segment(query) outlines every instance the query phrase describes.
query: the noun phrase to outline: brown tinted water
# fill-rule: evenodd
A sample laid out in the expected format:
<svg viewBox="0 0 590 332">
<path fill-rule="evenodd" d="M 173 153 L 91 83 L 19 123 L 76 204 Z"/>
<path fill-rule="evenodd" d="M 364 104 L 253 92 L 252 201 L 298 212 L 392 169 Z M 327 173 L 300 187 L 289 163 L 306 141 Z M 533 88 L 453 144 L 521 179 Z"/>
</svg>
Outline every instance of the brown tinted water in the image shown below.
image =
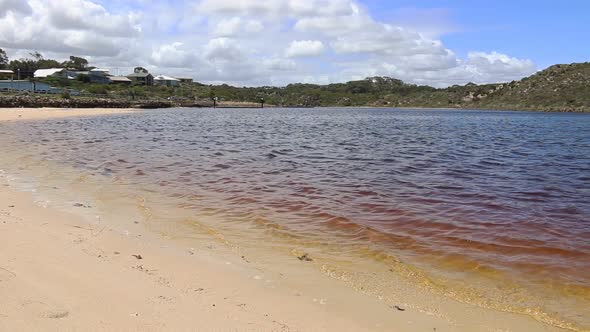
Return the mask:
<svg viewBox="0 0 590 332">
<path fill-rule="evenodd" d="M 161 110 L 132 114 L 26 122 L 0 123 L 0 139 L 4 152 L 0 168 L 13 176 L 36 177 L 42 168 L 45 175 L 36 181 L 66 182 L 83 187 L 84 183 L 105 187 L 94 191 L 94 200 L 122 200 L 122 190 L 130 194 L 126 197 L 158 222 L 187 222 L 208 230 L 210 234 L 238 244 L 309 252 L 322 260 L 329 274 L 345 273 L 352 284 L 376 282 L 355 276 L 354 262 L 373 262 L 426 287 L 465 302 L 527 314 L 551 324 L 580 330 L 590 328 L 590 135 L 590 115 L 516 112 L 354 109 L 188 110 Z M 96 175 L 102 180 L 87 180 Z"/>
</svg>

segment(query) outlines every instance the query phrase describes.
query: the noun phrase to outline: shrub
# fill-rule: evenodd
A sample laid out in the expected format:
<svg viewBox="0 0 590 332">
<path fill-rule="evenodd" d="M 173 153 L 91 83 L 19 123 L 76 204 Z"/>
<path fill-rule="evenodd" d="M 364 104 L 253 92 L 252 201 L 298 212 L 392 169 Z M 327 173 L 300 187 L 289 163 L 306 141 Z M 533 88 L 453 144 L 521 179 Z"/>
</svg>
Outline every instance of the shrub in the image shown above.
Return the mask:
<svg viewBox="0 0 590 332">
<path fill-rule="evenodd" d="M 89 87 L 88 88 L 88 92 L 92 93 L 93 94 L 107 94 L 108 92 L 106 87 L 102 85 L 93 85 Z"/>
<path fill-rule="evenodd" d="M 91 81 L 90 76 L 85 74 L 79 74 L 78 76 L 77 74 L 76 80 L 83 83 L 90 83 Z"/>
</svg>

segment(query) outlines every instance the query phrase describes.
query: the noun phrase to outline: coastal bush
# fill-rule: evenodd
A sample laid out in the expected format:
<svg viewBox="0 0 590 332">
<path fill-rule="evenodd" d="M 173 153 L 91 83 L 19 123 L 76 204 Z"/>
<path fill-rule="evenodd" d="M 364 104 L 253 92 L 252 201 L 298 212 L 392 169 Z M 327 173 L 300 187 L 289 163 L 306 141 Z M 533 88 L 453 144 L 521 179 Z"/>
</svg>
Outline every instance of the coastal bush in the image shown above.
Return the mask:
<svg viewBox="0 0 590 332">
<path fill-rule="evenodd" d="M 133 97 L 143 97 L 146 95 L 145 88 L 147 87 L 141 86 L 133 86 L 129 91 L 130 95 Z"/>
<path fill-rule="evenodd" d="M 91 81 L 90 76 L 86 74 L 79 74 L 78 76 L 77 74 L 76 80 L 83 83 L 90 83 Z"/>
<path fill-rule="evenodd" d="M 86 87 L 86 89 L 89 93 L 94 94 L 100 95 L 104 95 L 108 94 L 108 86 L 106 85 L 94 84 Z"/>
</svg>

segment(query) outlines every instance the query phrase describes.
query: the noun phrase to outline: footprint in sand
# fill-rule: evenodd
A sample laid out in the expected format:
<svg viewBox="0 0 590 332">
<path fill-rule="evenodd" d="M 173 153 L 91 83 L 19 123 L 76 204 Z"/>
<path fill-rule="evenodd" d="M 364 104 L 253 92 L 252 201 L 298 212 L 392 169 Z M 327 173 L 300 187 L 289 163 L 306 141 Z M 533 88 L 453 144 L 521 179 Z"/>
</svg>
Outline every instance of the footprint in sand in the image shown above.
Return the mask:
<svg viewBox="0 0 590 332">
<path fill-rule="evenodd" d="M 0 267 L 0 282 L 5 282 L 16 277 L 16 274 L 13 272 L 7 269 Z"/>
<path fill-rule="evenodd" d="M 36 316 L 43 318 L 52 319 L 62 319 L 68 317 L 70 313 L 68 310 L 59 309 L 59 305 L 55 306 L 41 301 L 29 299 L 21 303 L 22 308 Z"/>
<path fill-rule="evenodd" d="M 70 315 L 68 311 L 55 311 L 53 312 L 49 312 L 44 316 L 51 319 L 60 319 L 65 318 Z"/>
</svg>

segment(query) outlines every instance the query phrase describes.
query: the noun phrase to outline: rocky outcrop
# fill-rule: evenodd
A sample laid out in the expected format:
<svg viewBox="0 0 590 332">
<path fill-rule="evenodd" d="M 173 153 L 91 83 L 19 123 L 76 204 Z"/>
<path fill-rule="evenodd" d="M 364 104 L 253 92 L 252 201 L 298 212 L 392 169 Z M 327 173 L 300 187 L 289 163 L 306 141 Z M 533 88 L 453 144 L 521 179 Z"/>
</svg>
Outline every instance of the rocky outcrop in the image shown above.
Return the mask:
<svg viewBox="0 0 590 332">
<path fill-rule="evenodd" d="M 166 101 L 150 100 L 135 101 L 120 99 L 94 98 L 61 98 L 57 96 L 52 97 L 24 95 L 19 96 L 9 95 L 4 96 L 0 95 L 0 107 L 7 108 L 22 108 L 20 107 L 33 108 L 47 107 L 58 108 L 167 108 L 177 106 L 170 102 Z"/>
</svg>

